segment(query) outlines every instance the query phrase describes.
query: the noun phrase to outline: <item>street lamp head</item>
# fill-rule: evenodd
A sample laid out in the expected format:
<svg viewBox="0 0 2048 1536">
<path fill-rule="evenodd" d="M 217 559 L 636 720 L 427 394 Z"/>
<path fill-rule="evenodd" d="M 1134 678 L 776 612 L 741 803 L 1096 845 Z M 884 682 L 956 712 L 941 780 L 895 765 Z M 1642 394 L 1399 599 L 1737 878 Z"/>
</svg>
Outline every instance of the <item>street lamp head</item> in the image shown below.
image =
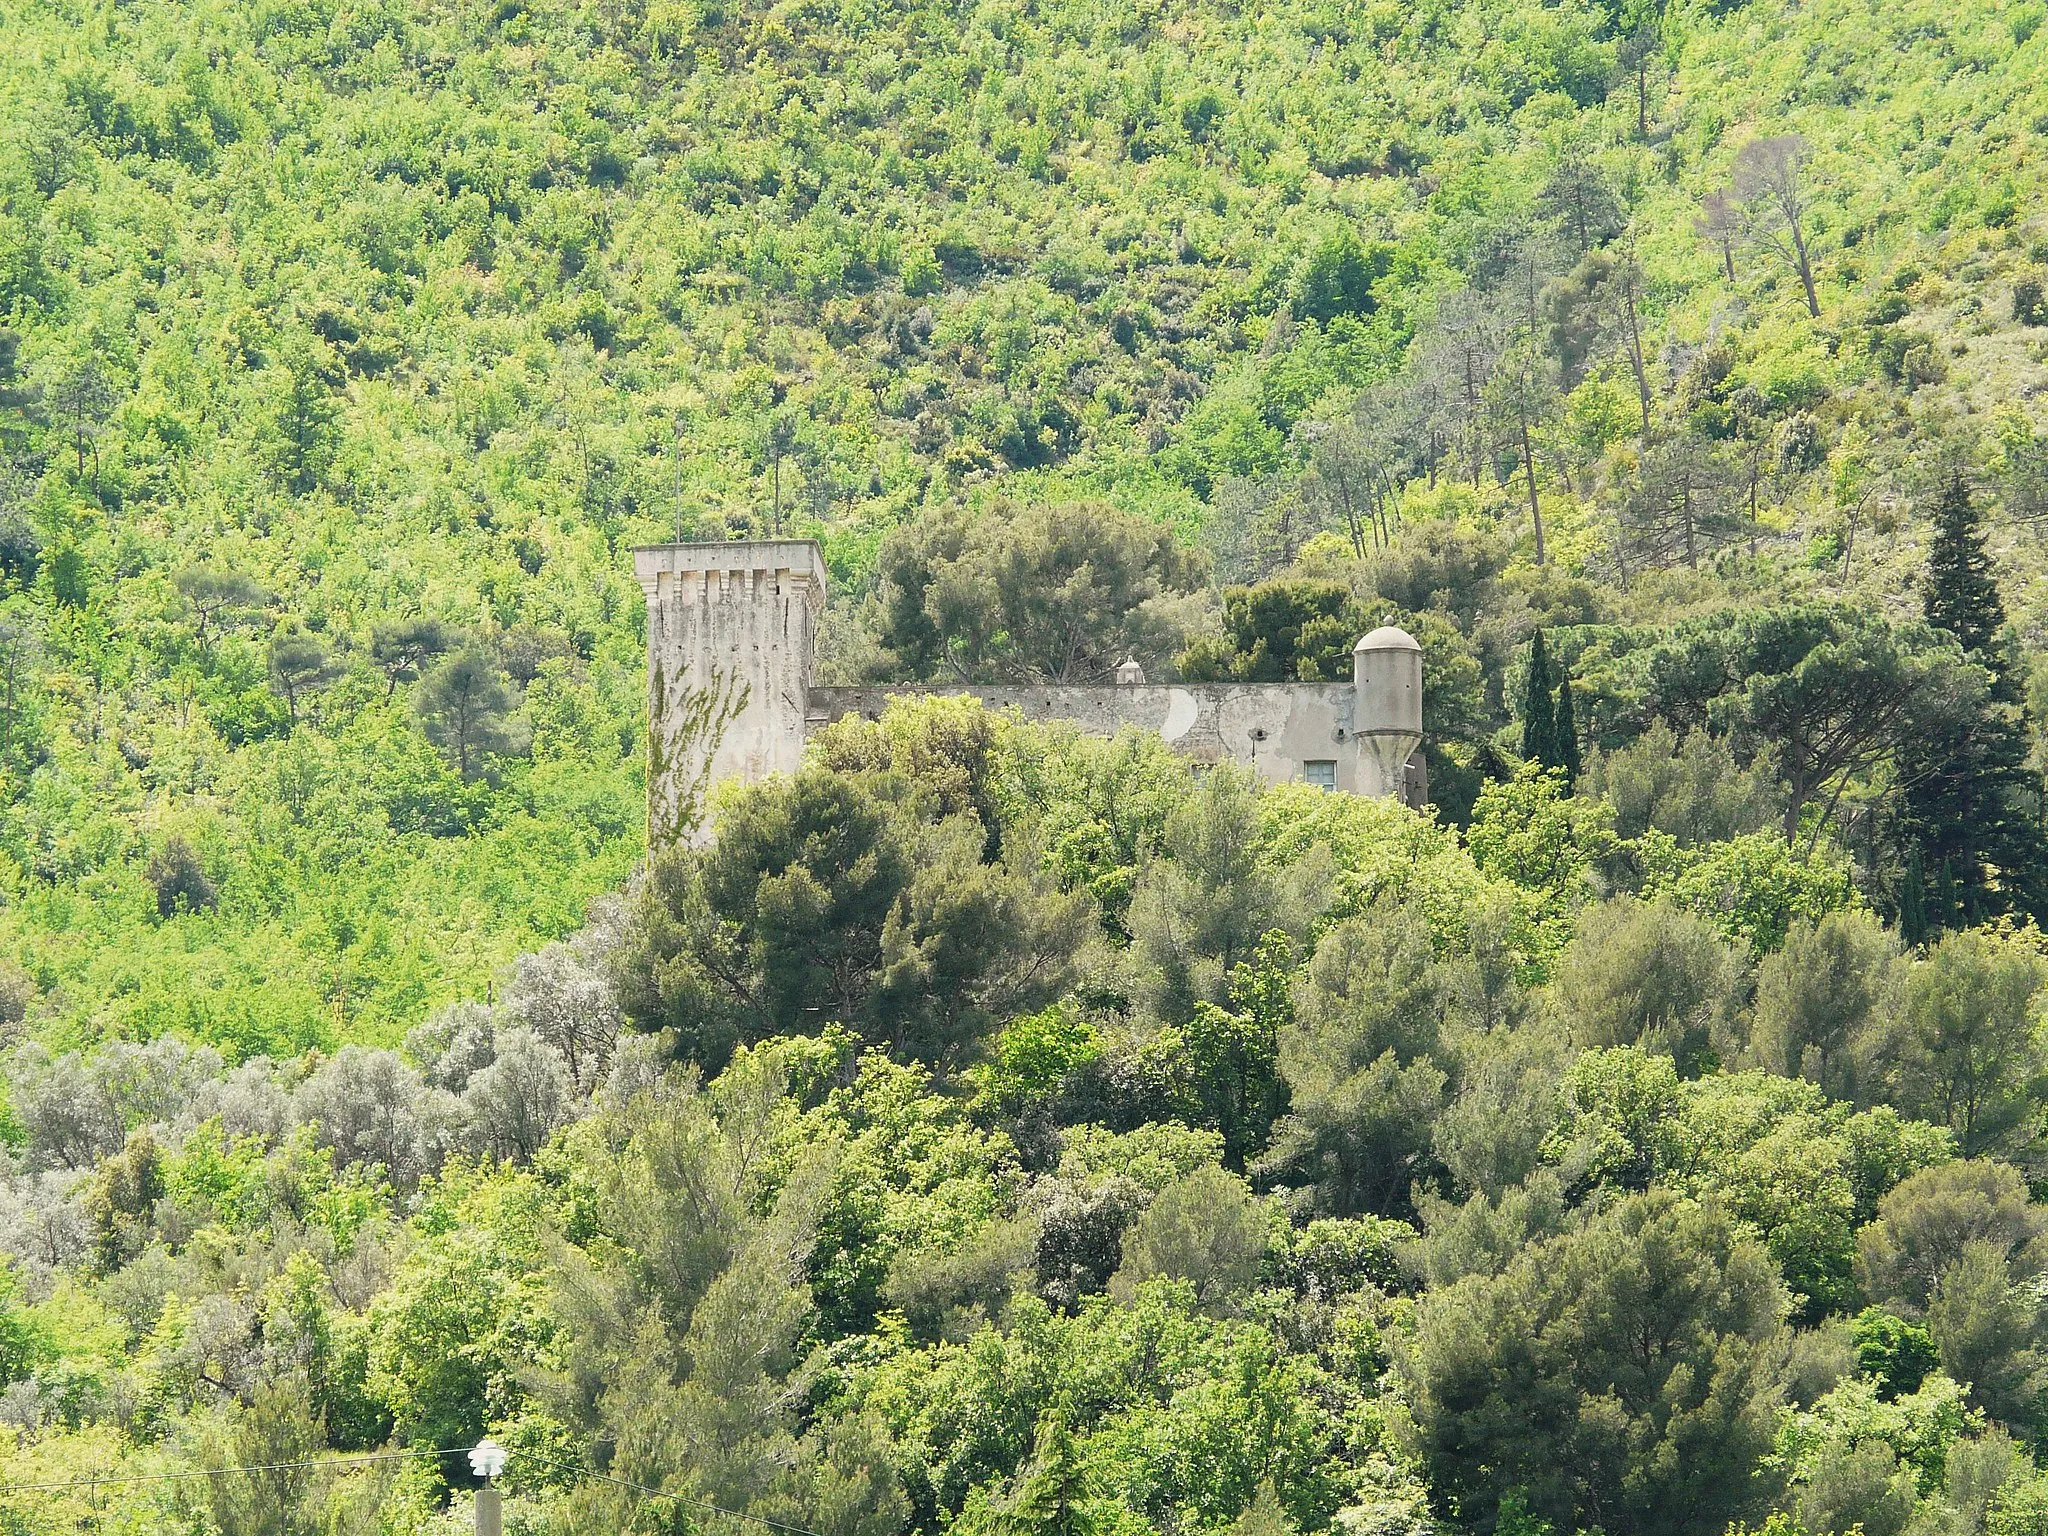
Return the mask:
<svg viewBox="0 0 2048 1536">
<path fill-rule="evenodd" d="M 507 1449 L 487 1438 L 480 1442 L 467 1453 L 472 1474 L 486 1480 L 493 1480 L 503 1471 L 509 1455 Z"/>
</svg>

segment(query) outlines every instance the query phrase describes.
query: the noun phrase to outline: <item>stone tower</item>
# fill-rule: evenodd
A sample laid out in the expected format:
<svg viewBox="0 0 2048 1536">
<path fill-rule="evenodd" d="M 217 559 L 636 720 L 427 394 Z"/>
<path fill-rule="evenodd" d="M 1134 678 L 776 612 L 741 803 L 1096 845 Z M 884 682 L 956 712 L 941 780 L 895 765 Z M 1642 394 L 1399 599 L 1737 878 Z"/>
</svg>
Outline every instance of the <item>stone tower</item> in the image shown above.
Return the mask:
<svg viewBox="0 0 2048 1536">
<path fill-rule="evenodd" d="M 650 699 L 649 846 L 655 848 L 702 835 L 704 799 L 711 786 L 730 778 L 754 783 L 776 772 L 794 772 L 801 764 L 817 620 L 825 601 L 825 569 L 819 545 L 809 540 L 650 546 L 635 549 L 635 573 L 646 597 Z"/>
</svg>

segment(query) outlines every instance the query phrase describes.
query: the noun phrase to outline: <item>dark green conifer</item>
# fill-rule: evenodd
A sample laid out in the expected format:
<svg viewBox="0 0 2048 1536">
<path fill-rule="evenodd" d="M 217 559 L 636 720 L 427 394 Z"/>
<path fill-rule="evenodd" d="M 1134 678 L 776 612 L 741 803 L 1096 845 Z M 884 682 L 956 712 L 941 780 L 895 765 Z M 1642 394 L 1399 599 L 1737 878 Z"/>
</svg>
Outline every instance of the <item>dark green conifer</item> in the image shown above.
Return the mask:
<svg viewBox="0 0 2048 1536">
<path fill-rule="evenodd" d="M 1899 931 L 1906 943 L 1917 946 L 1925 940 L 1929 931 L 1924 873 L 1918 848 L 1913 846 L 1907 851 L 1897 899 Z"/>
<path fill-rule="evenodd" d="M 1576 785 L 1581 773 L 1581 758 L 1570 677 L 1568 673 L 1562 676 L 1559 684 L 1554 715 L 1553 735 L 1557 756 L 1553 766 L 1563 769 L 1567 786 Z"/>
<path fill-rule="evenodd" d="M 1926 737 L 1901 743 L 1897 762 L 1904 793 L 1896 822 L 1906 870 L 1899 891 L 1900 921 L 1910 939 L 2012 911 L 2048 917 L 2048 839 L 2042 826 L 2042 778 L 2028 763 L 2028 724 L 2003 646 L 2006 618 L 1967 477 L 1956 469 L 1944 477 L 1934 502 L 1935 539 L 1930 549 L 1923 610 L 1929 622 L 1955 636 L 1969 658 L 1987 673 L 1986 690 Z"/>
<path fill-rule="evenodd" d="M 1930 549 L 1923 611 L 1928 623 L 1951 632 L 1972 656 L 1990 663 L 1994 642 L 2007 621 L 1985 546 L 1979 516 L 1966 475 L 1958 468 L 1948 472 L 1934 501 L 1935 538 Z"/>
<path fill-rule="evenodd" d="M 1521 750 L 1524 758 L 1550 766 L 1555 762 L 1556 720 L 1553 698 L 1554 682 L 1543 631 L 1538 628 L 1532 640 L 1520 711 L 1523 723 Z"/>
</svg>

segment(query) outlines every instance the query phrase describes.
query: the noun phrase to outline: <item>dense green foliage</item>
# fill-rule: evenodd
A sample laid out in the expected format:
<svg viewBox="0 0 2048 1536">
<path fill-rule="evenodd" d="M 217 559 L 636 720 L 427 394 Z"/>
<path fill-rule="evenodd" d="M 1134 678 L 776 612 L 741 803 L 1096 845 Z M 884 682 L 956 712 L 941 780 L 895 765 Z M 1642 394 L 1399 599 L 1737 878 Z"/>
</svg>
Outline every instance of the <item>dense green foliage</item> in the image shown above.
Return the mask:
<svg viewBox="0 0 2048 1536">
<path fill-rule="evenodd" d="M 1727 862 L 1719 886 L 1601 896 L 1655 832 L 1617 838 L 1614 807 L 1534 766 L 1483 793 L 1465 837 L 1397 805 L 1190 769 L 1157 741 L 1021 726 L 944 698 L 833 727 L 805 772 L 730 796 L 708 847 L 673 850 L 572 940 L 519 958 L 498 1001 L 437 1010 L 395 1051 L 356 1047 L 237 1067 L 175 1036 L 63 1056 L 31 1044 L 12 1061 L 4 1351 L 14 1470 L 309 1462 L 287 1486 L 234 1478 L 129 1497 L 136 1530 L 441 1529 L 464 1519 L 457 1463 L 322 1461 L 324 1450 L 509 1444 L 513 1516 L 527 1530 L 632 1529 L 645 1489 L 823 1532 L 967 1529 L 1520 1528 L 1709 1532 L 1777 1508 L 1819 1533 L 1873 1509 L 1985 1529 L 1986 1512 L 2039 1496 L 2027 1463 L 2043 1410 L 2048 1216 L 2029 1193 L 2048 1110 L 2048 947 L 2031 927 L 1968 928 L 1910 955 L 1849 884 L 1774 879 L 1791 854 Z"/>
<path fill-rule="evenodd" d="M 735 1530 L 729 1510 L 827 1536 L 982 1533 L 2022 1535 L 2048 1529 L 2048 969 L 2040 518 L 2048 513 L 2048 225 L 2038 211 L 2048 35 L 2038 1 L 1137 5 L 508 0 L 489 6 L 0 0 L 0 1432 L 0 1522 L 8 1531 L 442 1533 L 468 1528 L 462 1448 L 487 1433 L 510 1447 L 508 1528 L 534 1532 Z M 1360 632 L 1397 621 L 1422 645 L 1432 814 L 1187 766 L 1149 737 L 1096 740 L 933 699 L 822 733 L 803 772 L 725 799 L 706 847 L 645 854 L 641 612 L 629 545 L 777 532 L 818 537 L 834 578 L 822 663 L 838 681 L 1097 681 L 1131 658 L 1157 680 L 1342 680 Z"/>
</svg>

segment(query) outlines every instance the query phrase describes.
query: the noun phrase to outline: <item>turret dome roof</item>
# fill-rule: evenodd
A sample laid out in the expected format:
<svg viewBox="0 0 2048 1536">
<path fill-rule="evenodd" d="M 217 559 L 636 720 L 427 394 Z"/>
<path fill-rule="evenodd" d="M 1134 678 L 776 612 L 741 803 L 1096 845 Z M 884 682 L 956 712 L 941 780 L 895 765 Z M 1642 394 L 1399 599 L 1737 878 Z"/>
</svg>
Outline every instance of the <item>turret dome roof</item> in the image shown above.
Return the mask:
<svg viewBox="0 0 2048 1536">
<path fill-rule="evenodd" d="M 1395 650 L 1421 651 L 1420 645 L 1410 634 L 1396 626 L 1389 624 L 1380 627 L 1358 640 L 1354 648 L 1354 653 Z"/>
</svg>

